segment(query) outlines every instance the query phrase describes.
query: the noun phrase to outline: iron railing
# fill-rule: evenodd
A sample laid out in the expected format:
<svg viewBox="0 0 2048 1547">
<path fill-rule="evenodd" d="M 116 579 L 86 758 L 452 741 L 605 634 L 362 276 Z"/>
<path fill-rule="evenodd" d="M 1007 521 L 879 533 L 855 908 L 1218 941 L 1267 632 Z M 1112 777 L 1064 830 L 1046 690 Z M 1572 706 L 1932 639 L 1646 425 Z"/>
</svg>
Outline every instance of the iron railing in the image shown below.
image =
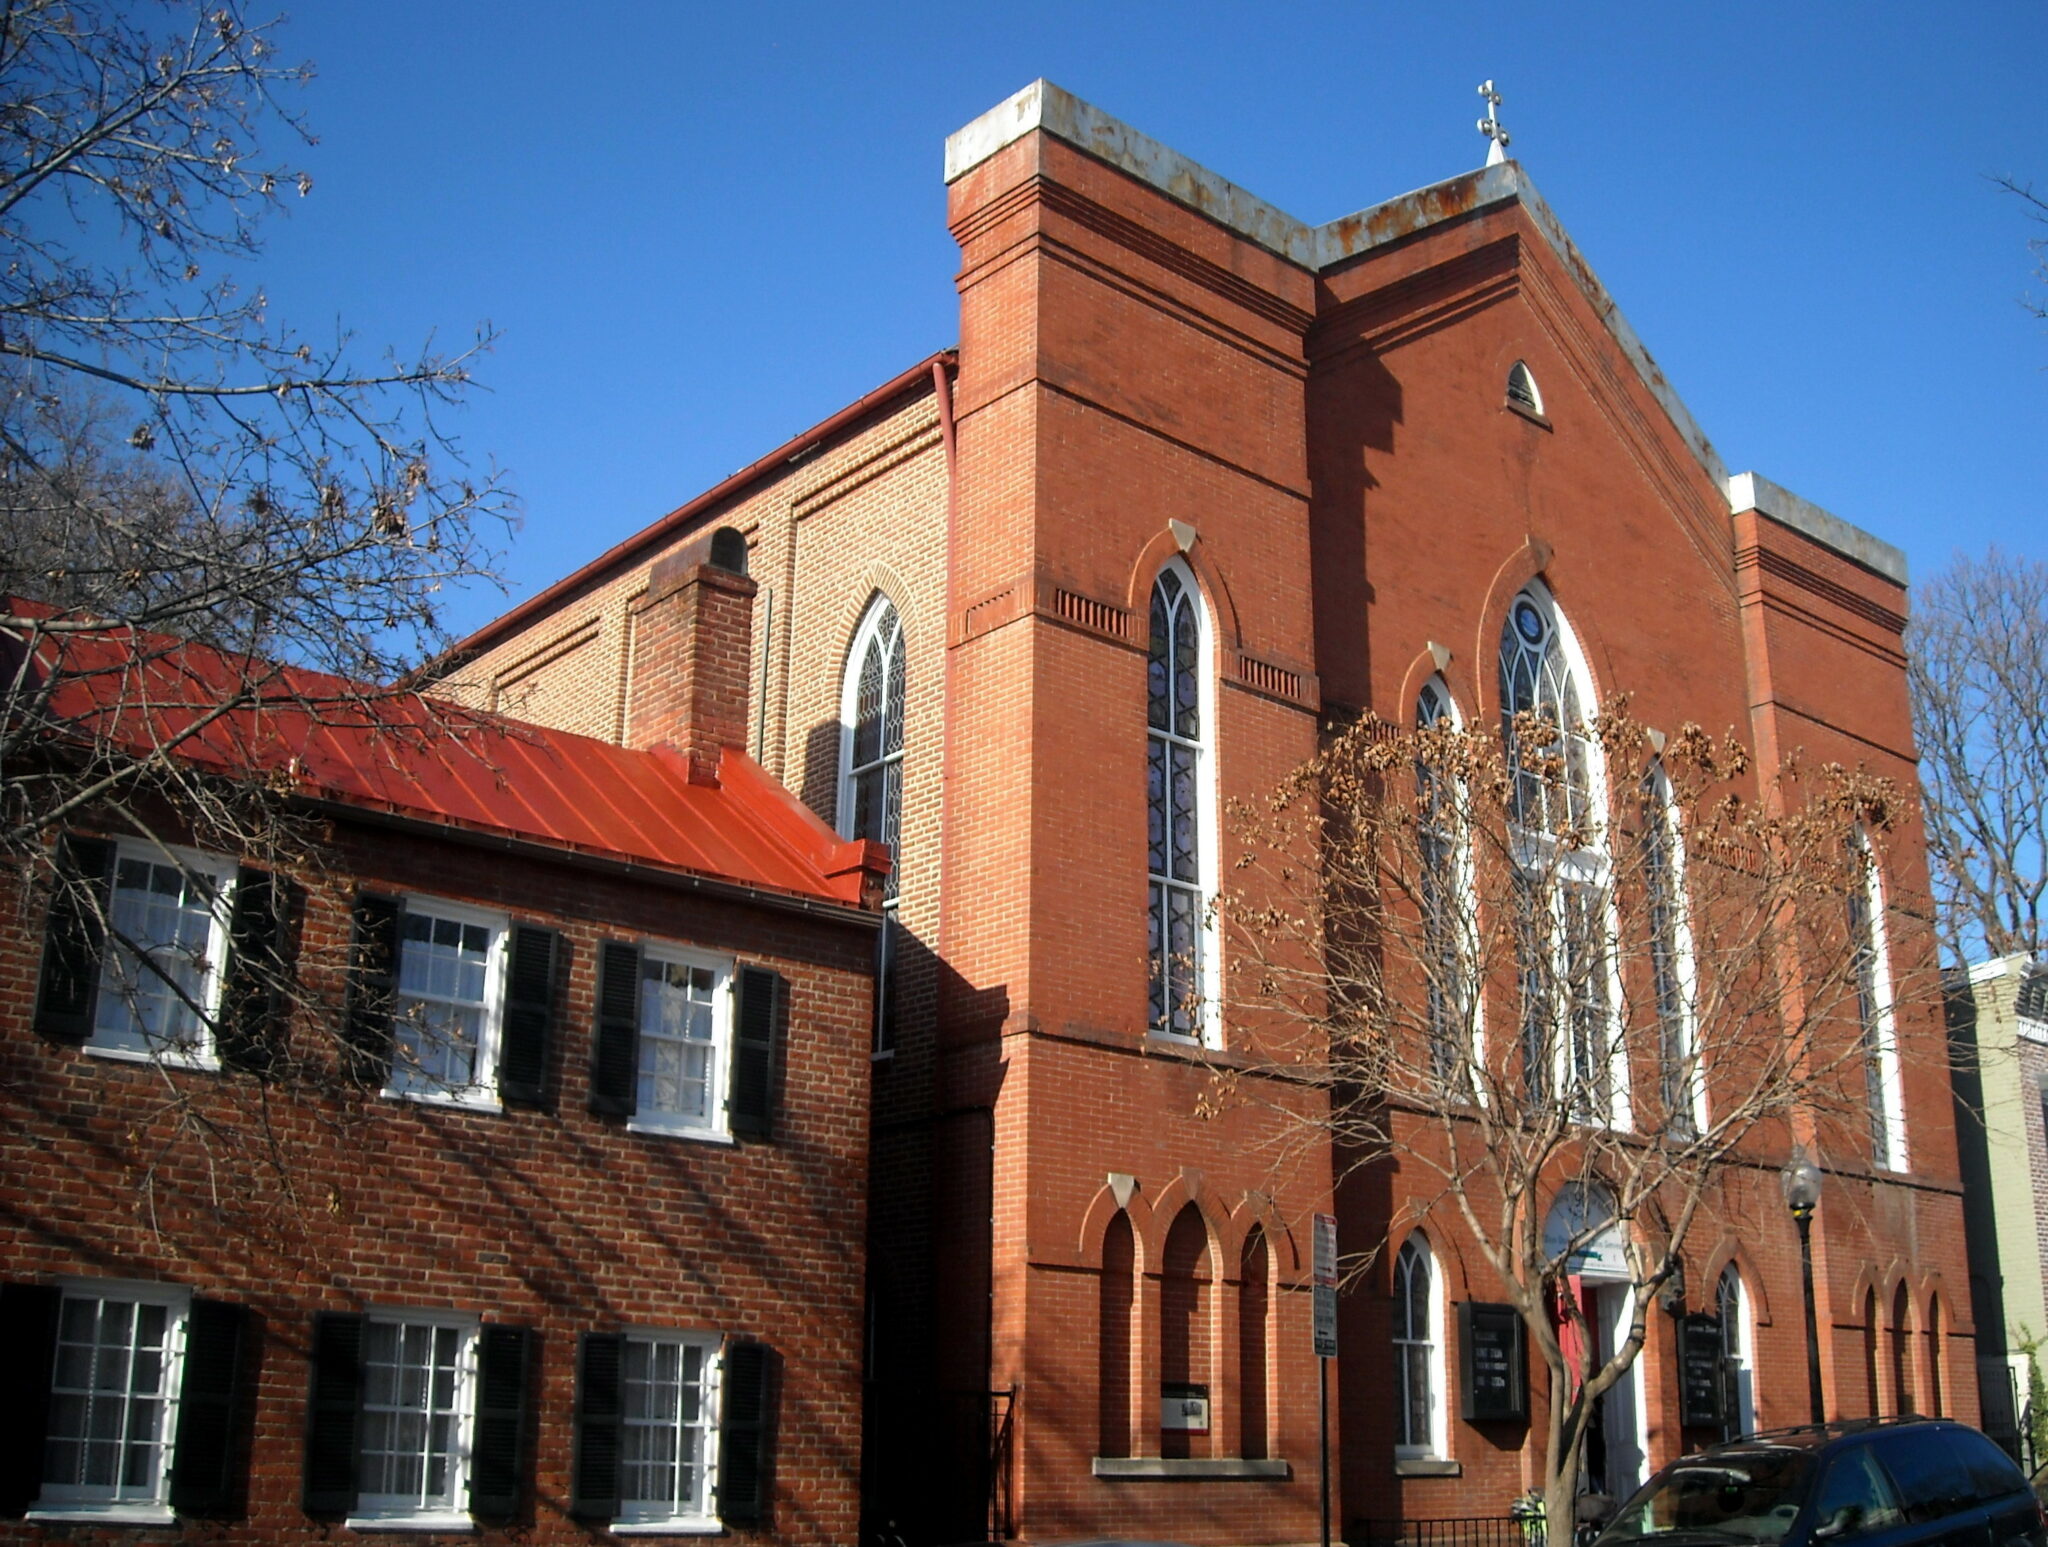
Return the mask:
<svg viewBox="0 0 2048 1547">
<path fill-rule="evenodd" d="M 1459 1517 L 1454 1518 L 1354 1521 L 1345 1532 L 1346 1547 L 1542 1547 L 1543 1535 L 1541 1521 L 1531 1522 L 1527 1530 L 1522 1522 L 1506 1517 Z"/>
</svg>

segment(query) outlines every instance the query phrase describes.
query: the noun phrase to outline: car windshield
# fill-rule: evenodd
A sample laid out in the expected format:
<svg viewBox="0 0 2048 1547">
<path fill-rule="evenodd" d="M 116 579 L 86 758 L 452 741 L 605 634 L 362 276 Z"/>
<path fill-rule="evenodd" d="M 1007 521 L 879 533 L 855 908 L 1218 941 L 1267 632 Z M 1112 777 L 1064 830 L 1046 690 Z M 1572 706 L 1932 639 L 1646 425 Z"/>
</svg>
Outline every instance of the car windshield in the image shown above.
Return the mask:
<svg viewBox="0 0 2048 1547">
<path fill-rule="evenodd" d="M 1815 1464 L 1808 1453 L 1787 1448 L 1723 1453 L 1681 1461 L 1659 1474 L 1625 1504 L 1603 1536 L 1607 1540 L 1655 1539 L 1676 1542 L 1680 1538 L 1708 1542 L 1775 1543 L 1785 1538 L 1806 1496 Z"/>
</svg>

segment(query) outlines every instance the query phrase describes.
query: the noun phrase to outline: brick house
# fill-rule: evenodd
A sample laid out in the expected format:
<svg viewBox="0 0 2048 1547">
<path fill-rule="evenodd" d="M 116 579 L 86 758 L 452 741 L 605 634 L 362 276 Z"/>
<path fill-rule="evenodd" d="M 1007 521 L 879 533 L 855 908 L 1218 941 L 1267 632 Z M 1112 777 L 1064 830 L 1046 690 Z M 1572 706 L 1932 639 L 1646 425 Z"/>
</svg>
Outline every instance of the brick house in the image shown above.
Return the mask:
<svg viewBox="0 0 2048 1547">
<path fill-rule="evenodd" d="M 650 1532 L 836 1545 L 856 1532 L 871 973 L 884 856 L 830 831 L 740 751 L 752 589 L 726 533 L 671 561 L 646 608 L 635 748 L 490 717 L 455 719 L 401 694 L 372 715 L 304 712 L 337 685 L 285 672 L 262 709 L 229 717 L 182 747 L 189 763 L 281 786 L 317 841 L 318 868 L 265 866 L 203 848 L 174 805 L 84 817 L 58 841 L 67 890 L 6 878 L 0 1085 L 7 1183 L 0 1233 L 0 1400 L 9 1439 L 0 1473 L 0 1540 L 313 1542 L 360 1529 L 555 1543 Z M 223 661 L 195 647 L 152 647 L 131 670 L 106 646 L 64 709 L 110 735 L 172 732 L 215 701 Z"/>
<path fill-rule="evenodd" d="M 441 687 L 480 705 L 632 744 L 645 599 L 669 552 L 717 522 L 747 537 L 759 671 L 746 731 L 755 759 L 842 831 L 894 845 L 872 1058 L 866 1509 L 915 1541 L 1155 1536 L 1195 1542 L 1304 1542 L 1317 1533 L 1316 1366 L 1309 1339 L 1310 1215 L 1333 1205 L 1330 1157 L 1278 1172 L 1263 1158 L 1273 1123 L 1242 1109 L 1196 1115 L 1215 1068 L 1239 1061 L 1241 1029 L 1182 1005 L 1229 948 L 1200 923 L 1224 860 L 1219 804 L 1261 794 L 1314 752 L 1327 721 L 1362 710 L 1412 724 L 1419 704 L 1498 724 L 1510 650 L 1552 663 L 1587 707 L 1625 690 L 1646 723 L 1737 727 L 1766 772 L 1796 753 L 1913 778 L 1902 647 L 1906 568 L 1897 550 L 1754 474 L 1729 474 L 1518 165 L 1499 164 L 1312 228 L 1042 81 L 948 141 L 949 224 L 961 248 L 959 341 L 689 502 L 471 637 Z M 1835 1154 L 1814 1235 L 1828 1410 L 1976 1412 L 1956 1157 L 1935 996 L 1908 991 L 1930 965 L 1923 846 L 1909 820 L 1875 860 L 1863 918 L 1874 1092 L 1869 1135 Z M 1459 1417 L 1460 1307 L 1500 1297 L 1447 1216 L 1387 1241 L 1414 1185 L 1392 1161 L 1338 1200 L 1343 1249 L 1387 1248 L 1342 1304 L 1334 1422 L 1339 1524 L 1495 1515 L 1541 1476 L 1542 1422 L 1472 1423 Z M 1686 1269 L 1695 1300 L 1723 1308 L 1743 1423 L 1797 1422 L 1807 1413 L 1798 1247 L 1776 1187 L 1783 1146 L 1736 1167 Z M 1682 1450 L 1675 1330 L 1655 1317 L 1612 1436 L 1632 1473 Z M 1422 1405 L 1396 1415 L 1394 1339 L 1402 1340 Z"/>
</svg>

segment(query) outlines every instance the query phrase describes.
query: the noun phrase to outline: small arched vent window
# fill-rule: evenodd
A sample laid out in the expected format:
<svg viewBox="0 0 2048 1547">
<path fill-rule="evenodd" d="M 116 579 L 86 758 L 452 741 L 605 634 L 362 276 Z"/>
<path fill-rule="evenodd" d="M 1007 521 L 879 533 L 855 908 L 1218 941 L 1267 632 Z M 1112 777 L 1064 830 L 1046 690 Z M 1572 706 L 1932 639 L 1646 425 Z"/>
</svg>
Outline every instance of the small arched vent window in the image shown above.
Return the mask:
<svg viewBox="0 0 2048 1547">
<path fill-rule="evenodd" d="M 1532 374 L 1525 362 L 1517 360 L 1507 376 L 1506 396 L 1509 403 L 1530 413 L 1540 416 L 1544 414 L 1542 399 Z"/>
</svg>

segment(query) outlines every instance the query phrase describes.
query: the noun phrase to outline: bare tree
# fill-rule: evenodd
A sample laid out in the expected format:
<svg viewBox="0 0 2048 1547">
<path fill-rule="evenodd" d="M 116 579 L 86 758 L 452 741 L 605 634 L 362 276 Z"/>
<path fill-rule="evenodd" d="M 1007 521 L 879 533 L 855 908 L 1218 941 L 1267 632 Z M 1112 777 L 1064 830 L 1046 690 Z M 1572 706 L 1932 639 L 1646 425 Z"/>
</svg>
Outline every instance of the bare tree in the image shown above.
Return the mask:
<svg viewBox="0 0 2048 1547">
<path fill-rule="evenodd" d="M 312 187 L 306 175 L 264 154 L 263 138 L 311 143 L 288 99 L 310 70 L 278 62 L 270 22 L 250 23 L 233 0 L 0 0 L 0 856 L 63 923 L 51 959 L 62 973 L 68 941 L 76 992 L 169 1002 L 156 1016 L 228 1046 L 244 1024 L 281 1018 L 339 1033 L 346 962 L 236 948 L 236 982 L 217 1004 L 198 1001 L 196 948 L 127 935 L 104 876 L 87 875 L 58 835 L 77 828 L 150 840 L 219 911 L 286 913 L 293 875 L 324 884 L 319 822 L 295 802 L 290 738 L 323 726 L 371 733 L 363 743 L 418 748 L 470 723 L 405 691 L 403 674 L 446 643 L 440 615 L 448 588 L 493 575 L 495 540 L 513 510 L 495 472 L 472 473 L 439 416 L 462 403 L 487 327 L 457 351 L 367 357 L 346 332 L 313 339 L 273 320 L 252 271 L 263 221 Z M 271 1106 L 280 1081 L 303 1076 L 327 1086 L 350 1071 L 346 1039 L 312 1037 L 263 1052 L 263 1081 L 162 1079 L 164 1144 L 197 1135 L 228 1200 L 292 1188 Z M 262 867 L 232 890 L 175 855 L 184 843 Z"/>
<path fill-rule="evenodd" d="M 1306 1117 L 1298 1099 L 1271 1102 L 1293 1140 L 1334 1150 L 1340 1177 L 1400 1154 L 1404 1181 L 1424 1178 L 1407 1214 L 1388 1222 L 1390 1246 L 1425 1215 L 1478 1248 L 1550 1375 L 1544 1475 L 1548 1519 L 1568 1521 L 1595 1406 L 1636 1361 L 1657 1294 L 1676 1276 L 1696 1224 L 1775 1167 L 1793 1143 L 1868 1154 L 1896 1115 L 1897 1047 L 1874 968 L 1871 866 L 1898 807 L 1885 781 L 1829 765 L 1759 788 L 1742 745 L 1689 726 L 1667 740 L 1643 730 L 1621 708 L 1569 733 L 1524 713 L 1508 739 L 1439 722 L 1408 731 L 1369 719 L 1344 733 L 1261 807 L 1237 813 L 1245 847 L 1225 910 L 1233 938 L 1233 1010 L 1283 1081 L 1218 1071 L 1214 1101 L 1260 1101 L 1269 1088 L 1319 1086 L 1327 1107 Z M 1623 1338 L 1602 1353 L 1568 1284 L 1583 1253 L 1618 1246 L 1634 1304 Z"/>
<path fill-rule="evenodd" d="M 2024 184 L 2011 177 L 1993 178 L 1995 184 L 2018 199 L 2026 206 L 2031 219 L 2048 226 L 2048 200 L 2036 194 L 2030 184 Z M 2036 259 L 2036 278 L 2048 282 L 2048 237 L 2035 237 L 2028 244 Z M 2048 298 L 2022 299 L 2022 305 L 2037 318 L 2048 320 Z"/>
<path fill-rule="evenodd" d="M 1945 571 L 1917 589 L 1908 640 L 1909 676 L 1938 921 L 1944 947 L 1958 963 L 2019 952 L 2038 956 L 2045 946 L 2043 900 L 2048 891 L 2048 563 L 2006 555 L 1994 548 L 1980 558 L 1959 555 Z"/>
</svg>

